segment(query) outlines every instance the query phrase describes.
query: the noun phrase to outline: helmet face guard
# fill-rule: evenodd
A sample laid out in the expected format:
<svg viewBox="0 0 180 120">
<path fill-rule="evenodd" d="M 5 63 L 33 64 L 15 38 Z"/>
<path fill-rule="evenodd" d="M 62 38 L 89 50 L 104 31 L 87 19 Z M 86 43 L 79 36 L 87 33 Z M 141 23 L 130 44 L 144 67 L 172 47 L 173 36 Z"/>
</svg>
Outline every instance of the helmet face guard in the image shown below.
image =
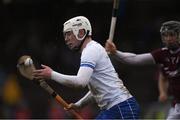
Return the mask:
<svg viewBox="0 0 180 120">
<path fill-rule="evenodd" d="M 65 33 L 69 31 L 72 31 L 76 38 L 76 39 L 81 41 L 87 36 L 91 36 L 92 34 L 92 30 L 91 25 L 89 21 L 86 17 L 82 16 L 79 16 L 75 17 L 71 19 L 70 19 L 63 24 L 64 28 L 63 29 L 63 33 Z M 85 35 L 81 38 L 78 37 L 79 31 L 80 29 L 84 29 L 85 31 Z"/>
<path fill-rule="evenodd" d="M 176 21 L 166 21 L 168 22 L 164 22 L 162 25 L 160 30 L 162 42 L 165 44 L 166 44 L 167 47 L 171 48 L 175 47 L 175 48 L 179 47 L 180 41 L 180 22 Z M 172 38 L 172 36 L 176 37 L 175 40 L 176 38 L 176 42 L 174 44 L 168 45 L 165 40 L 166 35 L 167 36 L 171 36 Z"/>
</svg>

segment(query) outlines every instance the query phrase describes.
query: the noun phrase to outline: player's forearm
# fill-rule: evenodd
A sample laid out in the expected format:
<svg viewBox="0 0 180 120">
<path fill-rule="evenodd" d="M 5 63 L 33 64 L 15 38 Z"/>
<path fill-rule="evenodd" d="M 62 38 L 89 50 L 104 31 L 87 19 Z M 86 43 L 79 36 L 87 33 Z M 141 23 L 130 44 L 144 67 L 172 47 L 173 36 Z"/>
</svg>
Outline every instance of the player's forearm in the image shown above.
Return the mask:
<svg viewBox="0 0 180 120">
<path fill-rule="evenodd" d="M 151 64 L 155 64 L 154 60 L 151 54 L 150 53 L 142 54 L 137 55 L 137 54 L 125 52 L 117 51 L 115 54 L 116 58 L 122 62 L 127 64 L 138 65 Z"/>
<path fill-rule="evenodd" d="M 76 81 L 78 81 L 78 77 L 76 76 L 72 76 L 66 75 L 53 71 L 51 74 L 51 79 L 54 80 L 59 83 L 65 85 L 70 86 L 68 85 L 73 86 L 80 86 L 80 84 L 78 85 L 79 82 Z M 78 84 L 75 84 L 75 80 L 77 83 Z"/>
<path fill-rule="evenodd" d="M 84 87 L 88 84 L 90 77 L 92 73 L 92 70 L 88 68 L 82 67 L 84 68 L 80 68 L 77 75 L 66 75 L 53 71 L 52 71 L 51 75 L 51 79 L 56 81 L 61 84 L 74 87 Z"/>
<path fill-rule="evenodd" d="M 159 93 L 162 94 L 167 94 L 168 86 L 168 80 L 166 80 L 162 74 L 162 72 L 159 77 L 158 85 L 159 89 Z"/>
<path fill-rule="evenodd" d="M 86 94 L 86 95 L 77 102 L 74 104 L 80 107 L 82 107 L 88 104 L 89 103 L 94 101 L 94 99 L 90 91 Z"/>
</svg>

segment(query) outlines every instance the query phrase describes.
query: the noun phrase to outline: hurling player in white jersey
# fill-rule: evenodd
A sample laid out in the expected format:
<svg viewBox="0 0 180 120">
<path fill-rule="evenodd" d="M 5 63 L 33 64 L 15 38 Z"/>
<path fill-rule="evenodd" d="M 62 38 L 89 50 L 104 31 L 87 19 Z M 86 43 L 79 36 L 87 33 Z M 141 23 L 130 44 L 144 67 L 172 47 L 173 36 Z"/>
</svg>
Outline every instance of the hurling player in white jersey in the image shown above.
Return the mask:
<svg viewBox="0 0 180 120">
<path fill-rule="evenodd" d="M 73 18 L 72 18 L 64 23 L 64 27 L 63 30 L 65 41 L 68 47 L 72 50 L 77 51 L 81 53 L 81 60 L 80 67 L 78 71 L 77 75 L 68 75 L 62 74 L 52 70 L 49 66 L 42 65 L 43 69 L 35 70 L 33 74 L 35 78 L 40 79 L 38 78 L 50 79 L 54 80 L 59 83 L 65 85 L 73 87 L 79 86 L 82 87 L 88 86 L 89 92 L 81 99 L 75 103 L 69 104 L 69 109 L 78 109 L 91 102 L 95 101 L 98 105 L 101 110 L 99 114 L 95 119 L 139 119 L 139 106 L 135 99 L 129 92 L 125 86 L 124 87 L 122 80 L 118 76 L 104 48 L 98 43 L 91 38 L 92 32 L 91 24 L 87 18 L 83 16 L 78 16 Z"/>
<path fill-rule="evenodd" d="M 106 50 L 116 56 L 118 60 L 127 64 L 139 65 L 152 64 L 156 64 L 160 65 L 159 85 L 159 102 L 165 102 L 170 94 L 173 98 L 172 102 L 172 106 L 167 117 L 167 119 L 180 119 L 180 22 L 178 21 L 167 21 L 162 24 L 161 29 L 160 28 L 162 42 L 164 43 L 165 47 L 154 50 L 151 53 L 139 54 L 138 55 L 133 53 L 123 52 L 117 50 L 115 44 L 109 40 L 106 43 L 106 47 L 105 45 Z"/>
</svg>

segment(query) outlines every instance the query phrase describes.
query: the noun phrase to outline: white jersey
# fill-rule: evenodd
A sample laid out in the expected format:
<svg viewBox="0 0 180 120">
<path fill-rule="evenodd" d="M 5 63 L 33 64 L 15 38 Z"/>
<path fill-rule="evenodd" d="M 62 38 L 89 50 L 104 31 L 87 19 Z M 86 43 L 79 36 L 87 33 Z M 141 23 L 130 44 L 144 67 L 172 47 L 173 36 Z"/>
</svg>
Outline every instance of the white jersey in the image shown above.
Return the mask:
<svg viewBox="0 0 180 120">
<path fill-rule="evenodd" d="M 132 97 L 132 96 L 123 84 L 122 80 L 118 77 L 118 75 L 115 70 L 106 51 L 105 50 L 100 44 L 94 41 L 90 41 L 83 50 L 82 53 L 81 58 L 81 62 L 80 67 L 89 67 L 93 69 L 93 72 L 91 76 L 88 84 L 88 88 L 89 88 L 99 107 L 102 109 L 108 109 L 115 105 L 128 99 Z"/>
</svg>

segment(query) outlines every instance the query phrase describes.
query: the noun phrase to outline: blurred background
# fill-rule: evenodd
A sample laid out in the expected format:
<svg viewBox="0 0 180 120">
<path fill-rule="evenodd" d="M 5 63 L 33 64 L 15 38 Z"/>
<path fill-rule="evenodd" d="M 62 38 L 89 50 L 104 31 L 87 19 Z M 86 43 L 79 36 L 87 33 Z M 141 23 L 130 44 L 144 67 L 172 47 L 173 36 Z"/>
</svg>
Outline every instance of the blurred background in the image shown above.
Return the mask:
<svg viewBox="0 0 180 120">
<path fill-rule="evenodd" d="M 86 16 L 91 22 L 93 29 L 93 39 L 97 41 L 104 46 L 105 42 L 108 37 L 111 19 L 112 9 L 112 0 L 0 0 L 0 84 L 0 118 L 43 118 L 47 119 L 62 118 L 75 118 L 67 112 L 49 95 L 45 91 L 35 84 L 19 75 L 16 66 L 17 61 L 20 56 L 25 54 L 30 55 L 40 63 L 48 65 L 58 72 L 71 75 L 72 74 L 76 74 L 79 67 L 80 58 L 80 54 L 72 52 L 65 46 L 62 31 L 63 26 L 62 25 L 65 21 L 72 17 L 80 15 Z M 114 41 L 119 50 L 136 53 L 143 53 L 150 52 L 157 48 L 162 47 L 159 30 L 162 22 L 169 20 L 180 20 L 180 14 L 179 0 L 120 0 L 119 18 L 118 17 Z M 169 102 L 163 104 L 158 102 L 158 91 L 157 84 L 158 72 L 156 66 L 131 66 L 122 64 L 113 58 L 111 58 L 112 61 L 121 79 L 122 78 L 125 85 L 138 101 L 141 107 L 141 118 L 165 118 L 167 111 L 170 106 Z M 85 95 L 88 88 L 82 89 L 68 88 L 53 81 L 47 81 L 68 103 L 75 102 Z M 99 111 L 95 103 L 84 108 L 80 112 L 84 118 L 93 118 L 97 115 Z"/>
</svg>

